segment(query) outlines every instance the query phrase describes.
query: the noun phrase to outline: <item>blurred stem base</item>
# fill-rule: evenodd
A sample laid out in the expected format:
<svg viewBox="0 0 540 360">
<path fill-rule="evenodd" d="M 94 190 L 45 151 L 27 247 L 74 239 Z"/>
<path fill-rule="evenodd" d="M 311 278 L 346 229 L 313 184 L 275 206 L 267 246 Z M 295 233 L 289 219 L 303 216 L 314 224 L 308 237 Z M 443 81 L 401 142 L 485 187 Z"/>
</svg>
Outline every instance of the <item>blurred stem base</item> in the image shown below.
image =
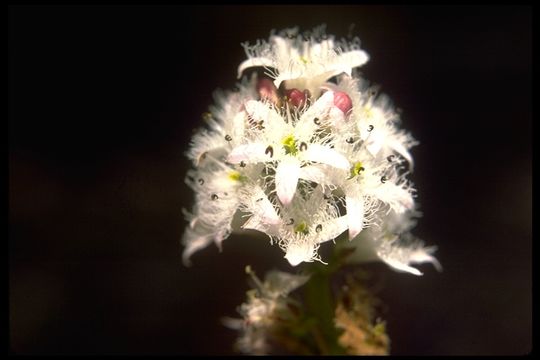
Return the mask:
<svg viewBox="0 0 540 360">
<path fill-rule="evenodd" d="M 307 317 L 312 319 L 313 327 L 311 333 L 320 355 L 387 355 L 389 351 L 389 339 L 387 335 L 384 322 L 375 319 L 375 307 L 378 302 L 367 288 L 367 273 L 357 268 L 348 273 L 341 265 L 340 256 L 333 256 L 333 263 L 326 265 L 317 263 L 307 264 L 305 271 L 312 277 L 304 286 L 303 298 Z M 336 291 L 333 287 L 336 282 L 337 277 L 339 283 Z"/>
<path fill-rule="evenodd" d="M 334 255 L 328 265 L 313 263 L 306 264 L 299 275 L 273 270 L 266 273 L 265 280 L 261 281 L 248 266 L 245 270 L 251 277 L 254 288 L 247 292 L 247 301 L 238 308 L 243 319 L 228 319 L 228 326 L 241 331 L 236 343 L 237 350 L 243 353 L 255 355 L 388 355 L 390 341 L 386 333 L 385 323 L 376 318 L 376 308 L 379 303 L 370 290 L 368 274 L 359 267 L 345 267 L 341 257 Z"/>
</svg>

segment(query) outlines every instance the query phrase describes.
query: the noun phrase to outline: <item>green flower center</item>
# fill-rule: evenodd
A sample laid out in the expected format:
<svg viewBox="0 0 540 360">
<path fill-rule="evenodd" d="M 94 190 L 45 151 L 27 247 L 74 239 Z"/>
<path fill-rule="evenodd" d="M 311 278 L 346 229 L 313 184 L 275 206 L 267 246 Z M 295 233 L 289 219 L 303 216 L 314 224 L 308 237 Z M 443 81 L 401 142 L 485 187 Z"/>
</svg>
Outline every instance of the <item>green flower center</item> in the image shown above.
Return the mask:
<svg viewBox="0 0 540 360">
<path fill-rule="evenodd" d="M 247 177 L 241 174 L 240 172 L 236 171 L 233 170 L 228 173 L 228 178 L 233 181 L 238 182 L 243 182 L 248 179 L 247 178 Z"/>
<path fill-rule="evenodd" d="M 298 233 L 302 233 L 305 235 L 309 234 L 308 233 L 307 227 L 307 223 L 304 221 L 301 222 L 295 226 L 294 231 Z"/>
<path fill-rule="evenodd" d="M 359 175 L 361 172 L 365 170 L 365 169 L 363 166 L 362 162 L 356 162 L 350 170 L 350 178 L 352 178 Z"/>
<path fill-rule="evenodd" d="M 291 134 L 282 139 L 282 143 L 286 154 L 290 154 L 294 156 L 298 153 L 297 141 L 292 134 Z"/>
</svg>

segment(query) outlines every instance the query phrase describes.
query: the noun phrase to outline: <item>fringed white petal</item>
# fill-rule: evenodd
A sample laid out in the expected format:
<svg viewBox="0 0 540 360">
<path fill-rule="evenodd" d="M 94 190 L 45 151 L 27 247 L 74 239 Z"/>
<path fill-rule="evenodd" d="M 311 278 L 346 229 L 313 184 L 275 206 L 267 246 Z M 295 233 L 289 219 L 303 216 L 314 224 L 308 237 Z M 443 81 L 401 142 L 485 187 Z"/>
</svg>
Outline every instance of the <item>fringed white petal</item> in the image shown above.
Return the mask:
<svg viewBox="0 0 540 360">
<path fill-rule="evenodd" d="M 335 239 L 345 231 L 347 230 L 348 225 L 347 216 L 342 216 L 331 220 L 321 223 L 321 227 L 319 235 L 319 242 L 324 242 Z"/>
<path fill-rule="evenodd" d="M 366 143 L 365 145 L 367 149 L 371 154 L 371 155 L 376 156 L 384 145 L 385 137 L 383 132 L 378 130 L 379 129 L 374 129 L 366 138 Z"/>
<path fill-rule="evenodd" d="M 413 159 L 411 155 L 405 146 L 400 142 L 395 140 L 392 140 L 388 142 L 388 146 L 395 151 L 405 158 L 408 161 L 410 170 L 412 171 L 414 167 L 414 164 Z"/>
<path fill-rule="evenodd" d="M 412 195 L 410 191 L 406 190 L 404 187 L 390 182 L 387 182 L 376 187 L 372 188 L 364 189 L 368 194 L 373 196 L 377 198 L 384 203 L 388 204 L 396 213 L 402 213 L 407 210 L 411 210 L 414 206 L 414 200 Z"/>
<path fill-rule="evenodd" d="M 300 170 L 300 161 L 294 157 L 286 156 L 276 169 L 275 179 L 277 195 L 282 204 L 286 206 L 290 204 L 296 191 Z"/>
<path fill-rule="evenodd" d="M 229 154 L 226 161 L 233 164 L 237 164 L 243 161 L 247 164 L 252 163 L 263 162 L 268 161 L 271 159 L 270 155 L 265 153 L 267 146 L 261 143 L 250 143 L 246 144 L 240 145 L 234 148 Z"/>
<path fill-rule="evenodd" d="M 300 168 L 299 178 L 314 182 L 323 186 L 327 184 L 330 178 L 323 169 L 315 165 L 310 166 L 305 166 Z"/>
<path fill-rule="evenodd" d="M 313 256 L 315 251 L 315 245 L 307 241 L 300 242 L 292 242 L 288 245 L 285 257 L 289 262 L 292 266 L 296 266 L 303 262 L 310 262 L 313 260 Z"/>
<path fill-rule="evenodd" d="M 423 248 L 420 242 L 409 246 L 403 246 L 391 241 L 383 241 L 378 244 L 377 253 L 379 258 L 397 270 L 408 272 L 417 276 L 424 275 L 419 270 L 409 265 L 412 263 L 419 263 L 430 262 L 435 266 L 437 270 L 441 271 L 442 267 L 438 261 L 430 254 L 437 248 L 433 247 Z"/>
<path fill-rule="evenodd" d="M 256 58 L 251 58 L 241 63 L 238 68 L 238 72 L 237 77 L 240 78 L 243 72 L 247 69 L 253 67 L 273 67 L 274 65 L 273 61 L 271 59 L 262 57 L 254 57 Z"/>
<path fill-rule="evenodd" d="M 270 201 L 267 196 L 261 188 L 257 187 L 253 189 L 253 200 L 247 209 L 252 215 L 242 226 L 243 229 L 251 229 L 266 233 L 269 235 L 278 235 L 281 223 L 281 219 L 277 213 L 273 205 Z"/>
<path fill-rule="evenodd" d="M 439 272 L 442 271 L 442 266 L 440 263 L 432 254 L 437 248 L 434 246 L 428 247 L 419 249 L 415 251 L 411 254 L 410 261 L 414 263 L 423 263 L 428 262 L 432 264 Z"/>
<path fill-rule="evenodd" d="M 326 146 L 321 145 L 317 144 L 310 144 L 307 149 L 303 153 L 304 159 L 315 162 L 323 163 L 341 169 L 349 169 L 349 163 L 347 159 L 342 155 L 338 152 Z"/>
<path fill-rule="evenodd" d="M 399 261 L 395 259 L 381 257 L 382 260 L 389 265 L 395 269 L 401 271 L 410 273 L 417 276 L 421 276 L 424 274 L 415 268 Z"/>
<path fill-rule="evenodd" d="M 208 246 L 212 241 L 212 234 L 205 235 L 197 234 L 192 228 L 187 228 L 183 236 L 182 243 L 185 247 L 182 256 L 182 261 L 185 266 L 190 266 L 191 264 L 190 257 L 196 252 Z"/>
<path fill-rule="evenodd" d="M 350 77 L 352 68 L 358 67 L 363 65 L 369 60 L 369 56 L 365 51 L 359 50 L 354 50 L 352 51 L 346 52 L 339 55 L 335 60 L 338 65 L 339 63 L 338 69 L 342 72 L 346 73 Z"/>
<path fill-rule="evenodd" d="M 349 235 L 349 240 L 351 240 L 359 234 L 363 228 L 364 214 L 364 201 L 362 197 L 346 196 L 346 202 L 347 216 Z"/>
</svg>

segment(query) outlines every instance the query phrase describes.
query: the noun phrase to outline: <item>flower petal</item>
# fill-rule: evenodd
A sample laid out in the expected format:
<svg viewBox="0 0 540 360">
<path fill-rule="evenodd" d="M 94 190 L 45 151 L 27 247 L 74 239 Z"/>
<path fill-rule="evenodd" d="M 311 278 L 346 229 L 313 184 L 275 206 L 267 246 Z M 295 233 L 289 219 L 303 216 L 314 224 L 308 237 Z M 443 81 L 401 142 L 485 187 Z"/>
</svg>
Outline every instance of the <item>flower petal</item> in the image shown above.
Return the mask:
<svg viewBox="0 0 540 360">
<path fill-rule="evenodd" d="M 393 242 L 389 241 L 381 241 L 377 249 L 377 254 L 379 258 L 397 270 L 408 272 L 417 276 L 424 275 L 419 270 L 411 266 L 410 263 L 417 263 L 430 262 L 435 266 L 437 270 L 441 271 L 442 267 L 438 261 L 430 254 L 437 249 L 434 247 L 422 247 L 420 242 L 410 246 L 405 246 L 397 245 Z"/>
<path fill-rule="evenodd" d="M 382 131 L 381 131 L 377 128 L 372 131 L 366 138 L 367 138 L 366 143 L 366 149 L 372 154 L 370 155 L 376 156 L 379 152 L 384 144 L 385 138 L 385 137 Z"/>
<path fill-rule="evenodd" d="M 417 276 L 421 276 L 424 274 L 417 269 L 404 263 L 392 258 L 387 258 L 381 257 L 382 260 L 389 265 L 395 269 L 401 271 L 410 273 Z"/>
<path fill-rule="evenodd" d="M 247 164 L 252 163 L 263 162 L 268 161 L 271 159 L 270 155 L 266 153 L 267 146 L 261 143 L 252 143 L 240 145 L 234 148 L 229 154 L 226 161 L 233 164 L 237 164 L 243 161 Z"/>
<path fill-rule="evenodd" d="M 364 212 L 364 201 L 362 197 L 346 196 L 346 201 L 347 217 L 349 233 L 349 240 L 351 240 L 357 236 L 363 228 Z"/>
<path fill-rule="evenodd" d="M 388 146 L 395 151 L 405 158 L 408 161 L 411 172 L 413 170 L 414 164 L 413 159 L 411 155 L 404 145 L 400 142 L 395 140 L 388 142 Z"/>
<path fill-rule="evenodd" d="M 433 265 L 439 272 L 442 271 L 442 266 L 440 263 L 432 254 L 437 248 L 434 246 L 430 247 L 427 247 L 419 249 L 415 251 L 411 254 L 410 261 L 414 263 L 422 263 L 429 262 L 433 264 Z"/>
<path fill-rule="evenodd" d="M 334 167 L 342 169 L 349 169 L 349 163 L 345 157 L 338 152 L 326 146 L 321 145 L 317 144 L 310 144 L 307 149 L 303 153 L 303 158 L 307 160 L 322 163 L 327 164 Z"/>
<path fill-rule="evenodd" d="M 347 230 L 348 224 L 346 216 L 342 216 L 325 222 L 321 224 L 321 228 L 320 232 L 319 241 L 320 243 L 335 239 L 345 231 Z"/>
<path fill-rule="evenodd" d="M 271 59 L 263 57 L 255 57 L 246 60 L 239 65 L 237 77 L 240 78 L 244 70 L 248 68 L 255 67 L 273 67 L 274 65 L 273 61 Z"/>
<path fill-rule="evenodd" d="M 185 247 L 182 255 L 182 259 L 185 266 L 190 266 L 191 264 L 190 257 L 196 252 L 208 246 L 212 241 L 212 234 L 208 234 L 204 235 L 197 233 L 193 228 L 187 228 L 184 234 L 182 239 L 182 243 Z"/>
<path fill-rule="evenodd" d="M 411 210 L 414 206 L 414 201 L 412 193 L 402 186 L 391 182 L 387 182 L 385 183 L 373 188 L 365 188 L 366 193 L 372 196 L 377 198 L 384 203 L 388 204 L 397 214 L 402 213 L 407 210 Z"/>
<path fill-rule="evenodd" d="M 301 242 L 291 242 L 287 248 L 285 257 L 289 262 L 292 266 L 296 266 L 303 262 L 310 262 L 313 260 L 313 256 L 315 251 L 315 246 L 311 242 L 307 241 L 303 241 Z"/>
<path fill-rule="evenodd" d="M 272 107 L 268 103 L 252 100 L 248 100 L 250 101 L 245 102 L 244 106 L 248 115 L 249 115 L 254 122 L 264 124 L 265 132 L 271 134 L 276 134 L 273 136 L 280 137 L 279 133 L 288 132 L 289 126 L 285 122 L 280 114 Z"/>
<path fill-rule="evenodd" d="M 279 231 L 279 227 L 281 224 L 281 220 L 274 207 L 264 192 L 260 187 L 257 186 L 252 189 L 252 201 L 247 207 L 247 211 L 253 214 L 242 226 L 243 229 L 251 229 L 263 232 L 269 235 L 278 235 Z"/>
<path fill-rule="evenodd" d="M 290 204 L 296 191 L 300 170 L 300 162 L 296 157 L 286 156 L 280 163 L 276 170 L 275 179 L 277 195 L 282 204 L 286 206 Z"/>
<path fill-rule="evenodd" d="M 369 60 L 369 56 L 365 51 L 359 50 L 355 50 L 346 52 L 339 55 L 336 59 L 336 63 L 340 65 L 337 68 L 337 70 L 342 70 L 339 72 L 343 72 L 350 76 L 351 76 L 351 72 L 352 68 L 358 67 L 364 64 Z"/>
<path fill-rule="evenodd" d="M 299 178 L 314 182 L 323 186 L 327 185 L 330 181 L 330 176 L 328 176 L 321 166 L 313 165 L 309 165 L 300 168 Z"/>
</svg>

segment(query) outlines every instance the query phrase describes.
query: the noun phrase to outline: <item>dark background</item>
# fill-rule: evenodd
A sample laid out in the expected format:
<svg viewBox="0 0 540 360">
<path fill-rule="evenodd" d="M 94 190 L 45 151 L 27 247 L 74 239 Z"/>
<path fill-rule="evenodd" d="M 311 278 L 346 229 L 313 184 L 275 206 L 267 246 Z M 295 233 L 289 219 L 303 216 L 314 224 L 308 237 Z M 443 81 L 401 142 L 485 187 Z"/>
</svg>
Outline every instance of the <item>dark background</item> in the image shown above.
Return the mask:
<svg viewBox="0 0 540 360">
<path fill-rule="evenodd" d="M 223 327 L 218 320 L 224 315 L 234 316 L 247 288 L 244 266 L 250 263 L 259 274 L 271 268 L 289 269 L 278 246 L 270 246 L 266 237 L 233 236 L 225 241 L 221 255 L 214 245 L 195 255 L 192 268 L 182 267 L 180 240 L 185 224 L 180 209 L 191 207 L 193 195 L 183 182 L 188 163 L 183 155 L 194 127 L 201 124 L 200 116 L 211 103 L 214 89 L 234 87 L 237 65 L 245 58 L 240 43 L 268 37 L 270 30 L 299 25 L 305 30 L 326 22 L 328 33 L 346 36 L 352 23 L 371 59 L 361 70 L 366 78 L 379 85 L 403 111 L 403 124 L 422 144 L 412 150 L 417 169 L 412 176 L 424 216 L 414 232 L 430 245 L 439 245 L 437 256 L 444 266 L 444 273 L 422 264 L 423 278 L 395 272 L 381 263 L 369 266 L 385 285 L 381 292 L 393 354 L 524 354 L 532 349 L 532 234 L 531 7 L 419 7 L 251 6 L 217 7 L 77 6 L 10 6 L 9 11 L 9 301 L 10 351 L 19 354 L 231 354 L 236 333 Z"/>
</svg>

